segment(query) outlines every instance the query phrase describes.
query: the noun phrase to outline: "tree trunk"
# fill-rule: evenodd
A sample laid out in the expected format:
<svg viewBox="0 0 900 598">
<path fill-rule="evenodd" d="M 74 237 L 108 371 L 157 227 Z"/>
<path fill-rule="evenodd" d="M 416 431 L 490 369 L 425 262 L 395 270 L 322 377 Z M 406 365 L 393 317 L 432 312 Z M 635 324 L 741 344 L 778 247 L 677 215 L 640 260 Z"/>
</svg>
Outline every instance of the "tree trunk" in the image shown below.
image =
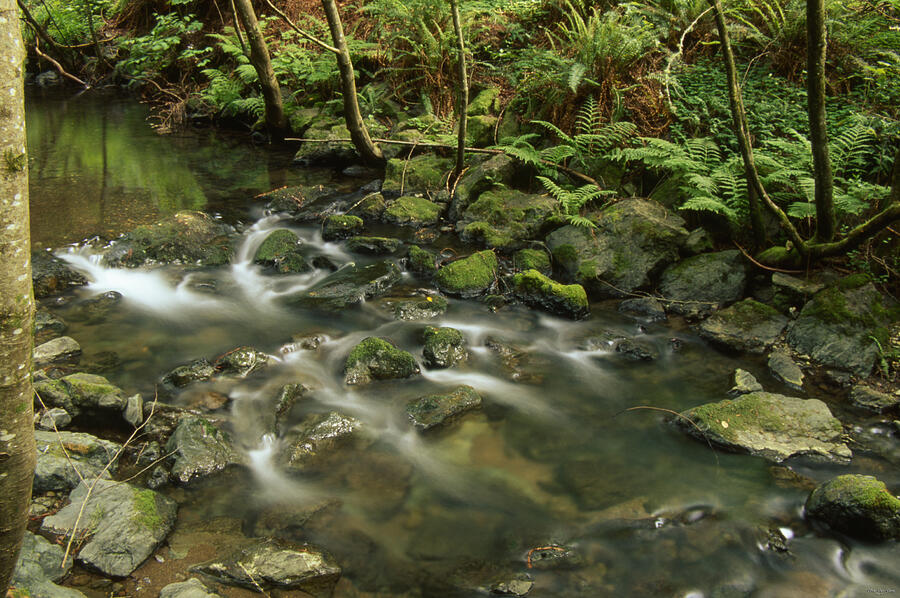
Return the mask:
<svg viewBox="0 0 900 598">
<path fill-rule="evenodd" d="M 358 102 L 354 70 L 347 45 L 339 13 L 335 0 L 321 0 L 325 12 L 336 53 L 341 78 L 345 120 L 354 146 L 365 162 L 375 165 L 380 165 L 384 163 L 384 157 L 380 149 L 373 144 L 361 114 Z"/>
<path fill-rule="evenodd" d="M 833 200 L 833 181 L 826 125 L 825 96 L 825 66 L 827 43 L 824 0 L 807 0 L 807 101 L 815 185 L 816 227 L 815 242 L 827 243 L 834 239 L 836 224 Z"/>
<path fill-rule="evenodd" d="M 458 119 L 459 125 L 456 164 L 453 174 L 454 178 L 460 177 L 465 165 L 464 157 L 465 153 L 467 127 L 467 112 L 469 93 L 465 55 L 465 44 L 460 19 L 459 4 L 458 0 L 451 0 L 451 6 L 454 29 L 456 34 L 459 56 L 458 72 L 459 78 Z"/>
<path fill-rule="evenodd" d="M 287 121 L 283 109 L 280 88 L 275 76 L 267 46 L 260 28 L 250 0 L 235 0 L 237 15 L 247 35 L 251 51 L 250 60 L 257 73 L 265 103 L 265 119 L 268 132 L 272 140 L 281 141 L 284 137 L 287 127 Z"/>
<path fill-rule="evenodd" d="M 31 272 L 28 203 L 28 182 L 23 89 L 23 62 L 25 57 L 15 0 L 0 0 L 0 53 L 4 58 L 0 63 L 0 81 L 5 82 L 0 98 L 0 150 L 3 154 L 0 170 L 0 292 L 0 595 L 5 595 L 16 564 L 28 516 L 36 454 L 33 431 L 33 393 L 31 380 L 33 301 Z"/>
</svg>

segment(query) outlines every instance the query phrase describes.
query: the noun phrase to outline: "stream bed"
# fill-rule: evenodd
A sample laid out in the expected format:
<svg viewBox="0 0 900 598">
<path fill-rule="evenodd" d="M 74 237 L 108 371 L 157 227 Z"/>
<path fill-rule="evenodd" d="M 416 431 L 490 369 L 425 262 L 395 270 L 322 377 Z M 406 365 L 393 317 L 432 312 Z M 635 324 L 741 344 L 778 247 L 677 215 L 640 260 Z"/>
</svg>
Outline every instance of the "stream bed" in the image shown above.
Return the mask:
<svg viewBox="0 0 900 598">
<path fill-rule="evenodd" d="M 245 344 L 271 355 L 267 367 L 244 378 L 221 378 L 192 386 L 166 400 L 225 422 L 245 463 L 185 487 L 163 487 L 179 507 L 176 528 L 151 559 L 121 584 L 116 595 L 157 596 L 162 585 L 187 578 L 187 568 L 253 537 L 273 535 L 324 547 L 344 569 L 334 596 L 479 596 L 511 580 L 534 582 L 527 596 L 663 596 L 724 598 L 734 596 L 866 596 L 900 589 L 900 550 L 896 544 L 847 543 L 813 533 L 803 521 L 802 508 L 812 484 L 846 472 L 874 473 L 890 486 L 900 480 L 897 468 L 860 450 L 849 467 L 799 461 L 780 467 L 758 458 L 715 451 L 671 426 L 668 413 L 727 397 L 735 367 L 752 372 L 768 391 L 797 394 L 776 382 L 761 361 L 717 352 L 682 323 L 653 323 L 619 313 L 614 303 L 594 303 L 590 318 L 573 323 L 516 304 L 493 311 L 480 301 L 451 299 L 445 313 L 429 320 L 397 321 L 387 300 L 373 299 L 335 314 L 288 307 L 280 299 L 326 277 L 327 269 L 296 275 L 268 274 L 251 259 L 269 232 L 285 228 L 296 233 L 311 256 L 323 256 L 339 268 L 378 260 L 350 253 L 341 242 L 323 242 L 320 229 L 265 212 L 256 195 L 284 185 L 323 184 L 351 191 L 368 181 L 294 165 L 290 151 L 248 145 L 245 138 L 200 130 L 160 138 L 145 121 L 146 109 L 130 100 L 91 95 L 64 97 L 33 92 L 28 105 L 33 247 L 51 248 L 91 282 L 45 307 L 69 323 L 67 333 L 82 345 L 86 357 L 115 354 L 114 365 L 102 374 L 115 384 L 152 401 L 164 373 L 197 358 L 211 359 Z M 233 262 L 225 266 L 200 270 L 178 266 L 116 270 L 99 265 L 87 237 L 107 238 L 183 209 L 204 210 L 236 226 L 241 233 Z M 274 457 L 283 441 L 266 423 L 282 385 L 300 382 L 311 389 L 291 412 L 287 426 L 313 413 L 337 412 L 360 421 L 365 441 L 339 447 L 325 465 L 301 474 L 287 472 Z M 359 387 L 344 384 L 343 363 L 354 344 L 369 336 L 386 337 L 418 358 L 421 375 Z M 465 384 L 477 389 L 484 406 L 440 430 L 424 434 L 411 427 L 404 409 L 408 401 Z M 466 363 L 447 369 L 429 369 L 421 362 L 424 326 L 450 326 L 462 331 L 470 352 Z M 636 336 L 659 352 L 654 361 L 631 361 L 596 339 Z M 102 319 L 72 318 L 83 302 L 113 290 L 123 297 Z M 430 282 L 406 271 L 391 297 L 427 296 L 436 293 Z M 78 571 L 68 583 L 89 595 L 105 596 L 88 573 Z M 520 355 L 512 365 L 486 346 L 491 339 L 515 347 Z M 806 397 L 822 398 L 841 419 L 840 403 L 808 385 Z M 410 241 L 410 229 L 378 231 Z M 543 565 L 536 557 L 556 552 L 567 555 Z M 223 596 L 253 595 L 248 591 L 221 587 Z M 315 336 L 319 347 L 307 348 L 295 341 Z"/>
</svg>

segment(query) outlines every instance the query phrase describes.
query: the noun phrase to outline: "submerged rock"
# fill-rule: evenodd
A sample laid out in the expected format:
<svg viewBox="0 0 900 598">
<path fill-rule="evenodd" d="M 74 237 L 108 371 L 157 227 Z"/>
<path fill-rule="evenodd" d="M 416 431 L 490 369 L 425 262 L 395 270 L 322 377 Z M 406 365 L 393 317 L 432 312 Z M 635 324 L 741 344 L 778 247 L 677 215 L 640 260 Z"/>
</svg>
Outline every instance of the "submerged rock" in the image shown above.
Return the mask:
<svg viewBox="0 0 900 598">
<path fill-rule="evenodd" d="M 472 386 L 462 385 L 448 393 L 434 394 L 421 397 L 407 404 L 406 413 L 414 427 L 420 430 L 425 431 L 445 425 L 455 418 L 469 411 L 479 408 L 482 403 L 482 399 Z"/>
<path fill-rule="evenodd" d="M 436 274 L 435 280 L 440 290 L 445 293 L 466 298 L 478 296 L 487 291 L 494 283 L 498 274 L 498 265 L 497 258 L 493 251 L 489 250 L 476 253 L 443 266 Z"/>
<path fill-rule="evenodd" d="M 513 276 L 513 291 L 516 297 L 529 305 L 540 308 L 551 313 L 573 318 L 582 318 L 587 316 L 590 312 L 587 295 L 583 287 L 577 284 L 564 285 L 554 281 L 536 270 L 532 269 Z"/>
<path fill-rule="evenodd" d="M 744 259 L 738 250 L 730 250 L 714 253 L 707 253 L 688 258 L 668 267 L 662 274 L 659 287 L 662 295 L 673 302 L 667 304 L 667 310 L 684 316 L 705 315 L 717 308 L 736 301 L 742 297 L 746 285 L 747 271 Z"/>
<path fill-rule="evenodd" d="M 884 483 L 871 476 L 850 474 L 839 476 L 820 485 L 812 492 L 806 502 L 805 509 L 806 518 L 815 523 L 822 524 L 833 530 L 862 540 L 877 541 L 900 539 L 900 501 L 888 491 Z"/>
<path fill-rule="evenodd" d="M 304 470 L 318 464 L 333 454 L 335 450 L 355 440 L 362 427 L 362 422 L 354 418 L 346 416 L 337 412 L 311 414 L 289 434 L 290 440 L 282 456 L 285 466 L 293 470 Z"/>
<path fill-rule="evenodd" d="M 25 595 L 31 598 L 85 598 L 84 594 L 76 590 L 59 586 L 54 583 L 68 575 L 72 568 L 71 558 L 64 563 L 64 548 L 47 540 L 41 536 L 26 531 L 11 585 L 17 590 L 10 595 L 15 596 Z"/>
<path fill-rule="evenodd" d="M 356 236 L 348 239 L 346 246 L 348 250 L 354 253 L 369 255 L 385 255 L 395 253 L 403 246 L 403 242 L 397 238 L 377 237 Z"/>
<path fill-rule="evenodd" d="M 165 447 L 166 453 L 172 453 L 173 464 L 171 470 L 171 475 L 174 480 L 183 484 L 219 472 L 229 465 L 238 462 L 238 456 L 233 448 L 230 436 L 205 419 L 198 416 L 187 416 L 180 421 Z"/>
<path fill-rule="evenodd" d="M 264 538 L 255 541 L 223 559 L 218 559 L 193 567 L 192 570 L 213 577 L 226 584 L 240 586 L 258 591 L 257 585 L 264 590 L 283 589 L 288 590 L 293 589 L 300 590 L 316 598 L 327 598 L 331 596 L 342 571 L 333 557 L 322 549 L 307 544 L 301 545 L 274 538 Z"/>
<path fill-rule="evenodd" d="M 747 298 L 713 314 L 700 324 L 700 335 L 706 339 L 734 350 L 760 354 L 769 349 L 780 336 L 788 323 L 788 319 L 773 308 L 752 299 Z"/>
<path fill-rule="evenodd" d="M 659 352 L 654 345 L 648 342 L 627 338 L 615 342 L 615 352 L 619 355 L 632 361 L 643 362 L 654 361 L 659 358 Z"/>
<path fill-rule="evenodd" d="M 42 309 L 38 309 L 35 313 L 34 320 L 34 341 L 36 347 L 52 339 L 63 335 L 68 327 L 65 321 L 54 314 Z"/>
<path fill-rule="evenodd" d="M 70 534 L 90 536 L 77 556 L 79 561 L 107 576 L 122 577 L 129 575 L 147 558 L 166 537 L 174 525 L 177 507 L 174 501 L 152 490 L 139 488 L 126 483 L 103 480 L 98 480 L 91 493 L 83 482 L 70 494 L 70 504 L 54 515 L 44 519 L 41 528 L 43 532 L 66 536 Z"/>
<path fill-rule="evenodd" d="M 449 368 L 468 359 L 468 354 L 464 337 L 460 331 L 454 328 L 444 327 L 439 328 L 428 326 L 424 332 L 424 345 L 423 354 L 425 365 L 432 368 Z"/>
<path fill-rule="evenodd" d="M 442 210 L 440 206 L 422 197 L 408 196 L 402 196 L 391 202 L 384 212 L 382 218 L 385 222 L 399 226 L 406 226 L 418 228 L 435 224 L 439 221 Z"/>
<path fill-rule="evenodd" d="M 270 268 L 279 273 L 299 273 L 311 271 L 312 267 L 303 256 L 301 239 L 293 232 L 286 229 L 279 229 L 269 234 L 260 246 L 254 257 L 254 263 Z"/>
<path fill-rule="evenodd" d="M 393 262 L 385 261 L 362 267 L 351 264 L 328 276 L 308 290 L 288 298 L 287 303 L 294 306 L 323 309 L 331 311 L 337 311 L 365 300 L 384 295 L 401 280 L 402 274 L 399 269 Z"/>
<path fill-rule="evenodd" d="M 172 583 L 167 585 L 160 590 L 159 598 L 221 598 L 220 594 L 214 592 L 208 588 L 197 578 L 192 578 L 184 582 Z"/>
<path fill-rule="evenodd" d="M 318 220 L 320 208 L 324 209 L 330 203 L 330 199 L 338 194 L 338 190 L 320 185 L 309 186 L 303 185 L 279 188 L 259 196 L 260 200 L 267 202 L 265 209 L 267 213 L 286 213 L 300 220 Z"/>
<path fill-rule="evenodd" d="M 748 453 L 780 463 L 790 457 L 806 455 L 842 462 L 851 459 L 851 451 L 842 440 L 842 426 L 823 402 L 816 399 L 802 399 L 764 392 L 752 392 L 735 399 L 702 405 L 686 411 L 673 421 L 691 435 L 703 438 L 726 449 Z"/>
<path fill-rule="evenodd" d="M 477 243 L 494 248 L 508 250 L 520 247 L 528 240 L 540 238 L 554 221 L 552 217 L 558 213 L 558 201 L 546 195 L 527 194 L 511 189 L 499 189 L 483 192 L 479 198 L 468 206 L 457 226 L 461 238 L 466 242 Z"/>
<path fill-rule="evenodd" d="M 119 305 L 123 297 L 122 294 L 116 291 L 109 291 L 80 302 L 75 305 L 72 311 L 69 312 L 68 317 L 71 321 L 82 322 L 90 324 L 95 324 L 103 322 Z"/>
<path fill-rule="evenodd" d="M 355 346 L 346 359 L 344 368 L 345 378 L 345 383 L 351 385 L 360 385 L 367 384 L 374 380 L 380 380 L 406 378 L 419 373 L 419 368 L 413 356 L 409 353 L 399 349 L 384 339 L 375 337 L 368 337 Z"/>
<path fill-rule="evenodd" d="M 877 391 L 863 384 L 858 384 L 853 386 L 849 395 L 849 399 L 852 404 L 856 406 L 879 414 L 900 408 L 900 395 L 893 396 L 889 394 Z"/>
<path fill-rule="evenodd" d="M 81 274 L 69 267 L 65 261 L 58 258 L 48 251 L 35 251 L 31 253 L 32 267 L 32 278 L 35 299 L 40 299 L 60 294 L 74 287 L 86 285 L 88 280 Z"/>
<path fill-rule="evenodd" d="M 491 336 L 487 336 L 484 342 L 484 346 L 499 357 L 505 376 L 514 382 L 533 383 L 540 383 L 543 378 L 543 370 L 547 365 L 539 361 L 533 354 L 502 339 Z"/>
<path fill-rule="evenodd" d="M 33 365 L 38 368 L 52 364 L 65 363 L 77 363 L 80 359 L 82 352 L 79 343 L 69 336 L 64 336 L 53 339 L 35 347 L 33 355 Z"/>
<path fill-rule="evenodd" d="M 68 491 L 73 489 L 83 480 L 92 480 L 100 476 L 108 478 L 117 472 L 118 463 L 115 459 L 122 446 L 116 443 L 98 438 L 87 433 L 35 431 L 35 440 L 37 451 L 37 461 L 33 483 L 33 493 L 41 494 L 51 491 Z"/>
<path fill-rule="evenodd" d="M 566 546 L 552 545 L 535 547 L 529 551 L 526 559 L 529 567 L 540 570 L 566 570 L 580 568 L 584 563 L 584 559 L 577 551 L 572 548 Z"/>
<path fill-rule="evenodd" d="M 618 307 L 618 311 L 644 319 L 651 322 L 661 321 L 665 321 L 667 317 L 663 304 L 654 297 L 639 297 L 623 300 Z"/>
<path fill-rule="evenodd" d="M 534 581 L 528 574 L 520 573 L 503 580 L 495 582 L 491 585 L 490 590 L 491 594 L 515 596 L 526 596 L 534 585 Z"/>
</svg>

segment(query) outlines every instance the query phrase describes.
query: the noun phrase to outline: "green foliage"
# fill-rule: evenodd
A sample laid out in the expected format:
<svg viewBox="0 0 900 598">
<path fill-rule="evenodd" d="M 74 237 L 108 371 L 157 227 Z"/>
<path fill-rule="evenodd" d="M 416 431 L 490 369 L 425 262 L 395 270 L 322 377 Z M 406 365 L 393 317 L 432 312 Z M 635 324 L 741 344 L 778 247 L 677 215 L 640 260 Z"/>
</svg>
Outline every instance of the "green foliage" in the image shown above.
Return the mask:
<svg viewBox="0 0 900 598">
<path fill-rule="evenodd" d="M 119 47 L 128 56 L 117 64 L 117 70 L 133 77 L 144 78 L 152 78 L 180 62 L 183 67 L 196 66 L 201 58 L 209 52 L 207 48 L 198 49 L 186 42 L 185 38 L 200 31 L 204 25 L 193 15 L 181 16 L 172 13 L 161 15 L 155 15 L 156 24 L 147 35 L 124 39 L 120 42 Z"/>
<path fill-rule="evenodd" d="M 104 14 L 111 15 L 115 13 L 116 9 L 115 2 L 108 0 L 69 1 L 65 0 L 30 0 L 25 3 L 36 21 L 42 25 L 46 33 L 55 41 L 62 45 L 75 45 L 87 42 L 91 40 L 88 15 L 95 20 L 95 28 L 100 23 Z M 24 27 L 23 33 L 26 40 L 30 41 L 34 39 L 34 33 L 30 27 Z"/>
</svg>

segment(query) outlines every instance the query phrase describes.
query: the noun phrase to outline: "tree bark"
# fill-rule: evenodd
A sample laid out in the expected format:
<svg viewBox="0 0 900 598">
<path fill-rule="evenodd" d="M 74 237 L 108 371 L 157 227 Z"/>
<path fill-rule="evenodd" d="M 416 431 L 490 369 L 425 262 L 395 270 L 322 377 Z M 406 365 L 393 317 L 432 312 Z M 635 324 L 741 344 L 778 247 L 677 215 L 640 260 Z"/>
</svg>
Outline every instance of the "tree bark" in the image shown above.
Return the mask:
<svg viewBox="0 0 900 598">
<path fill-rule="evenodd" d="M 334 45 L 337 51 L 336 55 L 341 78 L 345 120 L 354 146 L 365 162 L 375 165 L 382 165 L 385 161 L 382 152 L 372 141 L 361 114 L 358 102 L 354 70 L 347 45 L 339 13 L 335 0 L 321 0 L 328 23 Z"/>
<path fill-rule="evenodd" d="M 460 19 L 459 0 L 451 0 L 451 7 L 453 24 L 456 35 L 459 55 L 458 72 L 459 79 L 458 120 L 459 124 L 456 163 L 453 175 L 455 179 L 459 177 L 465 166 L 465 152 L 467 128 L 467 110 L 469 99 L 469 90 L 465 54 L 465 44 Z"/>
<path fill-rule="evenodd" d="M 247 36 L 251 51 L 250 60 L 257 73 L 265 103 L 265 118 L 267 131 L 273 140 L 280 141 L 284 138 L 287 127 L 287 120 L 283 109 L 280 88 L 275 76 L 267 46 L 260 28 L 250 0 L 235 0 L 237 15 Z"/>
<path fill-rule="evenodd" d="M 36 454 L 33 431 L 33 394 L 31 376 L 33 342 L 32 329 L 34 303 L 32 289 L 28 203 L 28 182 L 23 89 L 23 62 L 25 57 L 15 0 L 0 0 L 0 53 L 4 58 L 0 63 L 0 79 L 4 85 L 0 98 L 0 149 L 3 155 L 0 170 L 0 292 L 0 595 L 6 594 L 17 560 L 28 516 Z"/>
<path fill-rule="evenodd" d="M 833 199 L 833 180 L 826 124 L 825 95 L 825 67 L 827 43 L 824 0 L 807 0 L 807 100 L 815 186 L 816 225 L 815 242 L 826 243 L 834 239 L 836 223 Z"/>
</svg>

